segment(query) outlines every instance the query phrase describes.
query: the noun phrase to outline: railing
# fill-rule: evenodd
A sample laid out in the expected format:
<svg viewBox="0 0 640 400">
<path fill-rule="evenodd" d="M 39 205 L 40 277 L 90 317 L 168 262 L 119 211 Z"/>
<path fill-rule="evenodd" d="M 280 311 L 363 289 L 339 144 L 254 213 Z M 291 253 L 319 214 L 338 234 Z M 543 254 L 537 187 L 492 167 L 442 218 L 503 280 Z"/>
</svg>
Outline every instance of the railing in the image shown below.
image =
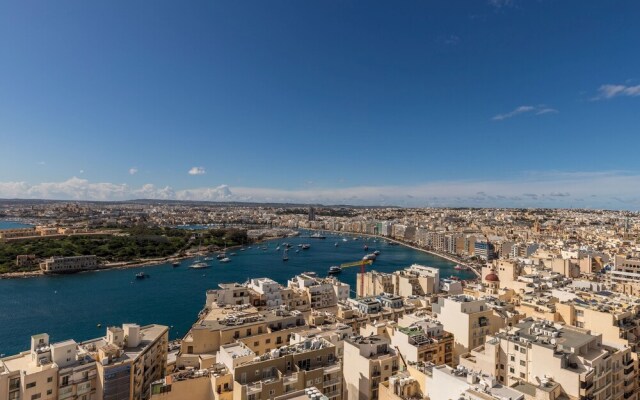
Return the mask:
<svg viewBox="0 0 640 400">
<path fill-rule="evenodd" d="M 634 368 L 635 367 L 631 366 L 629 367 L 624 369 L 624 375 L 628 375 L 629 373 L 633 372 Z"/>
<path fill-rule="evenodd" d="M 337 384 L 341 382 L 341 378 L 336 378 L 328 380 L 327 380 L 323 382 L 323 386 L 325 387 L 335 385 L 333 384 Z"/>
</svg>

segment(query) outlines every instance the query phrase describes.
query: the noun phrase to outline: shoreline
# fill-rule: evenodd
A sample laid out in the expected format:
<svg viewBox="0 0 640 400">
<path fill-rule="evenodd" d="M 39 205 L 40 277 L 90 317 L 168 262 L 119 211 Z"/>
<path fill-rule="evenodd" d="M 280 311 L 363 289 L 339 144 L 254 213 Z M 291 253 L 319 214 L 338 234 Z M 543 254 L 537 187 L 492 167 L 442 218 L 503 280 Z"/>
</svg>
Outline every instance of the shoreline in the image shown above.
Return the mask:
<svg viewBox="0 0 640 400">
<path fill-rule="evenodd" d="M 432 250 L 425 249 L 409 243 L 380 235 L 371 234 L 329 230 L 326 229 L 300 228 L 304 230 L 323 232 L 328 232 L 340 234 L 346 234 L 352 236 L 365 236 L 390 241 L 406 247 L 450 261 L 458 264 L 467 268 L 467 270 L 472 272 L 479 278 L 481 278 L 481 273 L 473 266 L 461 260 L 457 260 L 453 255 L 441 254 Z"/>
<path fill-rule="evenodd" d="M 74 272 L 75 273 L 98 272 L 108 270 L 158 266 L 164 264 L 171 263 L 175 261 L 181 261 L 198 257 L 205 256 L 212 254 L 224 252 L 222 249 L 211 251 L 199 251 L 183 256 L 173 256 L 148 259 L 142 259 L 127 261 L 115 262 L 104 264 L 95 269 L 85 270 Z M 5 279 L 36 278 L 46 276 L 61 276 L 66 274 L 45 274 L 39 269 L 32 271 L 24 271 L 8 272 L 0 274 L 0 280 Z M 279 237 L 269 237 L 256 240 L 248 245 L 250 246 L 255 245 L 271 240 L 275 240 Z M 227 251 L 244 247 L 243 245 L 236 245 L 225 248 Z"/>
</svg>

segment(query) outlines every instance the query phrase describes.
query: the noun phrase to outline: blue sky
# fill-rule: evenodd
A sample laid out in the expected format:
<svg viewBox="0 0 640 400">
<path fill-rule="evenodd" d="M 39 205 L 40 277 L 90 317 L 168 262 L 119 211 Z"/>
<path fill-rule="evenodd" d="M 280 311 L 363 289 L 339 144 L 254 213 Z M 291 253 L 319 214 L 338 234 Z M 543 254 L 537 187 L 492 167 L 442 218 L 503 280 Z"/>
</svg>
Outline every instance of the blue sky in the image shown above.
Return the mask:
<svg viewBox="0 0 640 400">
<path fill-rule="evenodd" d="M 490 0 L 376 2 L 378 1 L 100 1 L 4 1 L 0 5 L 0 197 L 35 197 L 73 199 L 121 199 L 147 197 L 216 200 L 288 201 L 366 204 L 595 207 L 640 209 L 639 123 L 640 119 L 640 3 L 633 1 Z"/>
</svg>

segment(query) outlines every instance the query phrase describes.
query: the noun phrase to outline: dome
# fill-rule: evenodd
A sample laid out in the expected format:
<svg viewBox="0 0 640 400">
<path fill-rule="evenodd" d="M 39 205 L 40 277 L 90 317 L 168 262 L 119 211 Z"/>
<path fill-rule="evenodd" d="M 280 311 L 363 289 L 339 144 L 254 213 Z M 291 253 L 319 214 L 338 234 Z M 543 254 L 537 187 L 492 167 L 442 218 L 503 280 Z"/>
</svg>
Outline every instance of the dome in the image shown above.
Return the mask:
<svg viewBox="0 0 640 400">
<path fill-rule="evenodd" d="M 492 282 L 499 282 L 499 277 L 493 272 L 491 272 L 485 276 L 485 281 Z"/>
</svg>

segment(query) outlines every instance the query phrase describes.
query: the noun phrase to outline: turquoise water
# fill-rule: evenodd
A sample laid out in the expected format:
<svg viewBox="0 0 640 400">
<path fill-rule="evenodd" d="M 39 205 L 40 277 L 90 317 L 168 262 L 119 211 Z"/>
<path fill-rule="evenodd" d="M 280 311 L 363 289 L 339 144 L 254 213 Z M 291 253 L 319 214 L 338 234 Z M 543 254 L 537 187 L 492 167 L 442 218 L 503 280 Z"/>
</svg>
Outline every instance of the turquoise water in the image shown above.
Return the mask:
<svg viewBox="0 0 640 400">
<path fill-rule="evenodd" d="M 14 221 L 0 220 L 0 229 L 8 229 L 23 228 L 30 227 L 33 225 L 26 224 L 19 222 Z"/>
<path fill-rule="evenodd" d="M 210 262 L 212 268 L 201 270 L 187 269 L 192 260 L 183 260 L 180 267 L 174 268 L 169 264 L 147 267 L 89 272 L 72 275 L 0 280 L 0 354 L 12 354 L 28 349 L 31 335 L 44 332 L 49 333 L 53 342 L 71 339 L 81 341 L 104 335 L 104 327 L 130 322 L 142 324 L 157 323 L 173 327 L 170 331 L 171 338 L 182 337 L 195 320 L 198 312 L 203 308 L 206 289 L 215 289 L 220 282 L 243 282 L 252 277 L 269 277 L 283 284 L 291 277 L 305 271 L 314 271 L 324 276 L 331 265 L 360 260 L 366 254 L 377 249 L 382 252 L 371 268 L 379 271 L 390 272 L 417 263 L 440 268 L 442 277 L 454 275 L 464 278 L 474 277 L 470 272 L 453 270 L 454 263 L 402 246 L 390 246 L 381 241 L 348 238 L 344 243 L 341 236 L 328 235 L 326 240 L 304 238 L 300 237 L 267 242 L 260 246 L 269 246 L 265 251 L 254 245 L 245 251 L 234 250 L 237 254 L 230 263 L 222 264 L 215 260 Z M 353 291 L 358 267 L 345 269 L 338 277 L 351 285 Z M 275 246 L 285 240 L 294 245 L 289 252 L 289 262 L 282 262 L 282 251 L 275 252 Z M 135 280 L 133 275 L 143 270 L 152 277 L 144 280 Z M 311 243 L 311 249 L 295 252 L 299 243 Z M 362 250 L 365 243 L 369 246 L 368 252 Z M 103 328 L 96 327 L 99 322 Z"/>
</svg>

